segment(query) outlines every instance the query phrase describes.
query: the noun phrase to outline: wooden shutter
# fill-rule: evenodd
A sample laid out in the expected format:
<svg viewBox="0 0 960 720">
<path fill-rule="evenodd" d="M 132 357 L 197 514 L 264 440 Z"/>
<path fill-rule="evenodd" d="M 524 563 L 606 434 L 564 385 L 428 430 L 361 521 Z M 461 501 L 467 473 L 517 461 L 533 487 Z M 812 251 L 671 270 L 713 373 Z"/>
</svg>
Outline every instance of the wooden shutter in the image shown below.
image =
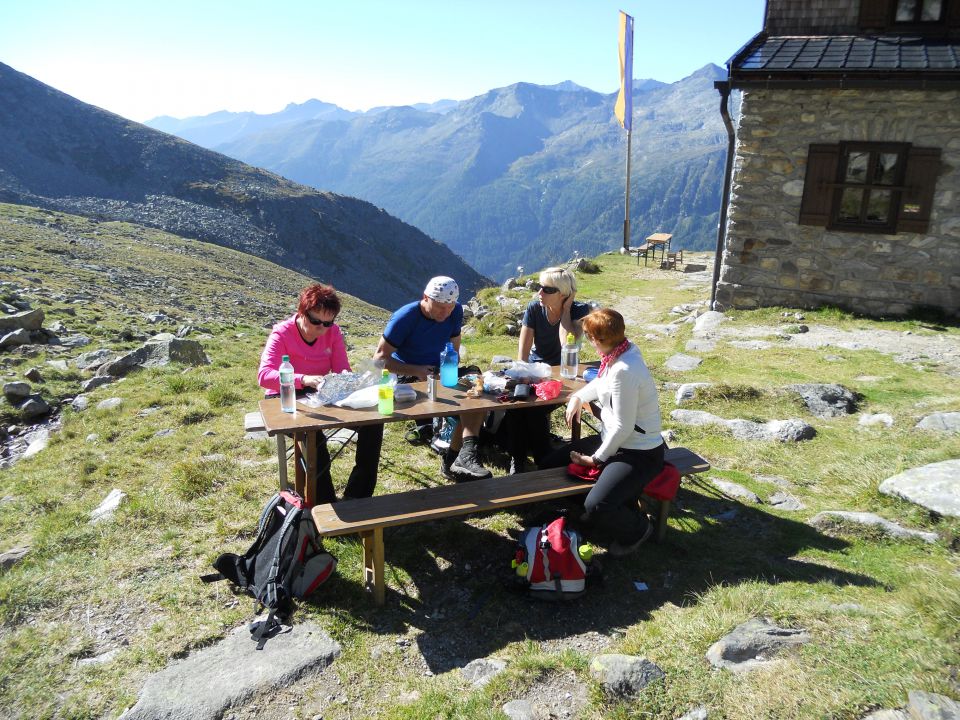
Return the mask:
<svg viewBox="0 0 960 720">
<path fill-rule="evenodd" d="M 922 233 L 928 230 L 936 181 L 940 170 L 941 149 L 911 147 L 908 152 L 904 183 L 906 189 L 902 192 L 897 224 L 897 231 Z"/>
<path fill-rule="evenodd" d="M 811 144 L 809 148 L 806 173 L 798 223 L 806 225 L 826 226 L 829 222 L 833 193 L 840 153 L 840 145 Z"/>
<path fill-rule="evenodd" d="M 863 30 L 881 30 L 886 29 L 889 24 L 893 14 L 893 3 L 896 0 L 860 0 L 859 27 Z"/>
</svg>

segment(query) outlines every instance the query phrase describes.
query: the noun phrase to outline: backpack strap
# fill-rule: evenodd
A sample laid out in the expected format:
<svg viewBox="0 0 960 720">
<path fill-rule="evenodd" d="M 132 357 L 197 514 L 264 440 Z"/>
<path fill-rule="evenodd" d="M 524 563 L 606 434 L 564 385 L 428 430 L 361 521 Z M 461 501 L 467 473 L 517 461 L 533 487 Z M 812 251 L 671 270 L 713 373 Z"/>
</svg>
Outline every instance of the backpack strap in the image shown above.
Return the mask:
<svg viewBox="0 0 960 720">
<path fill-rule="evenodd" d="M 279 532 L 281 540 L 277 545 L 277 549 L 271 561 L 271 566 L 265 583 L 257 600 L 265 606 L 271 608 L 271 615 L 279 600 L 279 596 L 277 592 L 277 580 L 279 573 L 281 560 L 284 554 L 284 550 L 289 540 L 288 534 L 291 526 L 299 523 L 301 512 L 298 508 L 291 507 L 288 511 L 283 523 Z"/>
</svg>

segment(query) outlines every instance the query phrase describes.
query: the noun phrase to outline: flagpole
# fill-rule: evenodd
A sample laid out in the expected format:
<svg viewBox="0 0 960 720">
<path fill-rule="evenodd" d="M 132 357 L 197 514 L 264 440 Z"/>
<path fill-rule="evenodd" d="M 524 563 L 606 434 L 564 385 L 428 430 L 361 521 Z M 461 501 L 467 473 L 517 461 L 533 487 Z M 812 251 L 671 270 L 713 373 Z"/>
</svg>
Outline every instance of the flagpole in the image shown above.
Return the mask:
<svg viewBox="0 0 960 720">
<path fill-rule="evenodd" d="M 627 134 L 626 169 L 625 202 L 625 215 L 623 227 L 623 246 L 624 250 L 629 251 L 630 247 L 630 187 L 631 165 L 631 141 L 632 129 L 628 129 Z"/>
</svg>

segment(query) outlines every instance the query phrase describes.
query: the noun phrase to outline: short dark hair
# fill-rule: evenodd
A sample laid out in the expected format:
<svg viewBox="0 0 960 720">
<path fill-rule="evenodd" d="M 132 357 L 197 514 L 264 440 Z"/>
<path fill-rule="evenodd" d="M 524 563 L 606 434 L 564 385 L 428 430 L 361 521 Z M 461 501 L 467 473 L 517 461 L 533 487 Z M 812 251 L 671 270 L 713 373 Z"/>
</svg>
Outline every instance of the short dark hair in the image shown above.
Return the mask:
<svg viewBox="0 0 960 720">
<path fill-rule="evenodd" d="M 317 283 L 302 290 L 299 297 L 298 314 L 305 315 L 312 310 L 323 310 L 338 315 L 341 309 L 341 302 L 332 286 Z"/>
</svg>

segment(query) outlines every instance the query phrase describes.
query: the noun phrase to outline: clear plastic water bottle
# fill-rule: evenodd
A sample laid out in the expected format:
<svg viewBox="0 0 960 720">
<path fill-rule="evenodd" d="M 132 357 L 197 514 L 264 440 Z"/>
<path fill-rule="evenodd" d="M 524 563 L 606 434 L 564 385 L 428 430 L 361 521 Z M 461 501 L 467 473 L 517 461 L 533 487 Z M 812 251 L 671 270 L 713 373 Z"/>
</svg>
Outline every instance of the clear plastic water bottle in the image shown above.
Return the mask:
<svg viewBox="0 0 960 720">
<path fill-rule="evenodd" d="M 394 411 L 394 389 L 390 382 L 390 374 L 387 369 L 383 369 L 380 383 L 378 387 L 378 412 L 382 415 L 392 415 Z"/>
<path fill-rule="evenodd" d="M 440 378 L 441 384 L 445 387 L 451 388 L 456 386 L 458 382 L 459 355 L 456 351 L 452 342 L 447 342 L 446 347 L 441 353 L 440 358 Z"/>
<path fill-rule="evenodd" d="M 296 411 L 296 394 L 294 372 L 294 368 L 289 359 L 289 355 L 283 355 L 281 363 L 279 367 L 281 408 L 282 412 L 293 413 Z"/>
<path fill-rule="evenodd" d="M 561 353 L 561 367 L 560 374 L 562 378 L 572 379 L 577 377 L 579 369 L 579 348 L 575 340 L 573 333 L 567 333 L 566 342 L 563 346 Z"/>
</svg>

